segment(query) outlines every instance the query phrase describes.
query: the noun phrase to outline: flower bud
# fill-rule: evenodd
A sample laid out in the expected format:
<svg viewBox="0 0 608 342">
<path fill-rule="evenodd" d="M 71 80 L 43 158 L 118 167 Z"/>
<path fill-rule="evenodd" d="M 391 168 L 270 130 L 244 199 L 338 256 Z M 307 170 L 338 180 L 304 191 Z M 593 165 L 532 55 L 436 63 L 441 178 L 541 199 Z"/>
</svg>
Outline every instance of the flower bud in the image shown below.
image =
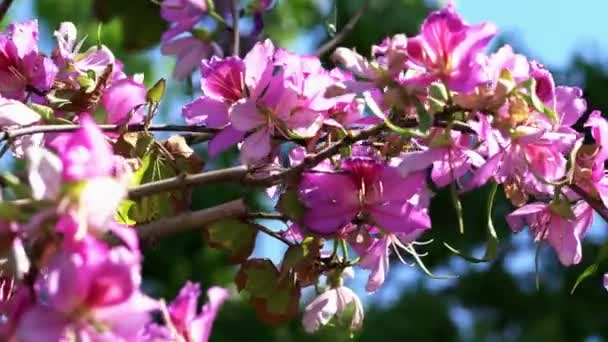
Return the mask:
<svg viewBox="0 0 608 342">
<path fill-rule="evenodd" d="M 323 293 L 313 300 L 305 309 L 303 319 L 303 326 L 306 332 L 311 333 L 318 331 L 320 327 L 326 325 L 331 319 L 335 317 L 339 319 L 345 315 L 348 304 L 355 305 L 350 323 L 350 330 L 356 330 L 361 327 L 364 317 L 364 313 L 361 301 L 351 289 L 341 286 L 331 289 Z"/>
</svg>

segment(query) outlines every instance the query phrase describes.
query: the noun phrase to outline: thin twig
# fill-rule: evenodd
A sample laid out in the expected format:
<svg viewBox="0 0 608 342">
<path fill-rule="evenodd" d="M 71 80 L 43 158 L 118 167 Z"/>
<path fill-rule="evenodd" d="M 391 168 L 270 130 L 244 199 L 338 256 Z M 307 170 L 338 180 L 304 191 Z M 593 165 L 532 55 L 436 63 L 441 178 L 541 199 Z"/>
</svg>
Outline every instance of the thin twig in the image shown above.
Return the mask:
<svg viewBox="0 0 608 342">
<path fill-rule="evenodd" d="M 60 125 L 38 125 L 32 126 L 9 130 L 0 133 L 0 141 L 11 140 L 23 136 L 41 133 L 52 133 L 73 132 L 77 130 L 82 126 L 79 125 L 62 124 Z M 161 125 L 151 125 L 148 127 L 148 131 L 182 132 L 201 133 L 207 133 L 211 134 L 216 133 L 220 130 L 202 126 L 190 125 L 159 124 Z M 97 125 L 102 131 L 109 132 L 115 132 L 122 131 L 131 132 L 144 131 L 146 125 L 142 124 L 119 125 L 107 124 Z"/>
<path fill-rule="evenodd" d="M 569 187 L 576 193 L 596 211 L 607 223 L 608 221 L 608 208 L 606 208 L 601 200 L 596 199 L 590 194 L 576 184 L 570 184 Z"/>
<path fill-rule="evenodd" d="M 300 173 L 307 169 L 315 166 L 324 160 L 340 152 L 341 149 L 354 143 L 378 134 L 385 128 L 385 124 L 380 124 L 364 130 L 353 132 L 337 142 L 328 146 L 316 153 L 308 155 L 303 161 L 302 163 L 275 174 L 260 178 L 252 178 L 247 180 L 247 183 L 265 185 L 273 185 L 278 181 Z"/>
<path fill-rule="evenodd" d="M 251 223 L 255 229 L 268 235 L 273 238 L 274 238 L 286 244 L 286 245 L 291 246 L 295 244 L 293 243 L 286 238 L 264 226 L 256 223 Z"/>
<path fill-rule="evenodd" d="M 215 182 L 232 181 L 238 181 L 243 180 L 248 173 L 248 169 L 247 166 L 242 165 L 234 167 L 195 174 L 179 176 L 164 179 L 159 181 L 147 183 L 130 189 L 128 195 L 129 199 L 136 199 L 156 193 L 161 192 L 189 187 L 197 185 L 207 184 Z"/>
<path fill-rule="evenodd" d="M 332 39 L 324 44 L 315 51 L 315 56 L 321 56 L 330 51 L 339 45 L 353 30 L 357 23 L 363 15 L 369 6 L 371 1 L 370 0 L 366 0 L 363 4 L 351 19 L 347 23 L 342 29 L 342 30 L 335 35 Z"/>
<path fill-rule="evenodd" d="M 233 50 L 233 56 L 239 56 L 240 52 L 240 36 L 239 21 L 240 17 L 239 14 L 238 7 L 240 0 L 231 0 L 231 8 L 233 23 L 232 22 Z"/>
<path fill-rule="evenodd" d="M 13 0 L 4 0 L 0 6 L 0 21 L 3 20 L 8 11 L 10 7 L 13 2 Z"/>
<path fill-rule="evenodd" d="M 289 219 L 284 215 L 280 213 L 276 213 L 258 212 L 251 212 L 247 214 L 247 217 L 253 219 L 261 219 L 276 220 L 285 221 Z"/>
<path fill-rule="evenodd" d="M 173 217 L 163 219 L 147 224 L 135 228 L 139 237 L 143 241 L 155 240 L 162 237 L 173 234 L 183 232 L 194 229 L 199 229 L 212 222 L 223 218 L 236 217 L 242 216 L 246 214 L 246 207 L 242 199 L 239 199 L 216 206 L 196 211 L 183 213 Z"/>
</svg>

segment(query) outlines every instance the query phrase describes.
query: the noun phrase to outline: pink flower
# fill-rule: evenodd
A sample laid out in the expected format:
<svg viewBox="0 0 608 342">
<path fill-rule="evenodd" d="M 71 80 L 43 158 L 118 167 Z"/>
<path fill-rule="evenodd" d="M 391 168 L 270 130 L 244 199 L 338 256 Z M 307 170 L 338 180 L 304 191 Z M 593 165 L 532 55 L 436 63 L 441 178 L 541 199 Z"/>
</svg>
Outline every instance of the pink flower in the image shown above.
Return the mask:
<svg viewBox="0 0 608 342">
<path fill-rule="evenodd" d="M 581 261 L 582 253 L 581 240 L 591 225 L 593 220 L 593 211 L 589 205 L 583 202 L 572 207 L 572 213 L 567 213 L 569 209 L 561 209 L 560 205 L 535 202 L 524 206 L 507 215 L 507 223 L 514 232 L 518 232 L 525 226 L 529 226 L 533 234 L 536 241 L 542 241 L 547 240 L 556 252 L 561 263 L 566 266 L 577 264 Z M 566 206 L 570 205 L 566 203 L 562 204 Z"/>
<path fill-rule="evenodd" d="M 341 170 L 336 173 L 315 172 L 315 171 L 303 173 L 298 190 L 300 200 L 306 209 L 302 222 L 305 227 L 314 232 L 322 234 L 332 234 L 361 215 L 376 226 L 394 233 L 406 233 L 430 227 L 430 219 L 427 213 L 421 208 L 410 202 L 415 194 L 419 192 L 424 186 L 424 174 L 420 172 L 411 174 L 406 177 L 401 175 L 398 168 L 386 165 L 379 161 L 366 157 L 351 157 L 343 161 Z"/>
<path fill-rule="evenodd" d="M 161 6 L 161 17 L 173 25 L 161 36 L 161 53 L 164 55 L 175 55 L 177 59 L 175 68 L 173 73 L 173 77 L 178 80 L 182 80 L 188 77 L 199 64 L 202 59 L 208 58 L 213 55 L 223 55 L 218 45 L 210 40 L 209 34 L 196 28 L 195 25 L 200 21 L 207 10 L 207 5 L 205 0 L 169 0 L 163 2 Z"/>
<path fill-rule="evenodd" d="M 0 35 L 0 94 L 5 97 L 21 100 L 25 98 L 26 92 L 32 90 L 39 93 L 48 90 L 52 85 L 57 69 L 51 60 L 38 52 L 38 24 L 36 20 L 21 23 L 9 24 L 6 33 Z"/>
<path fill-rule="evenodd" d="M 195 36 L 186 36 L 173 39 L 175 36 L 168 35 L 164 35 L 161 44 L 161 53 L 164 55 L 172 55 L 176 56 L 175 68 L 173 72 L 173 78 L 177 80 L 183 80 L 187 78 L 199 64 L 202 59 L 208 58 L 213 55 L 221 55 L 221 51 L 215 43 L 204 41 Z"/>
<path fill-rule="evenodd" d="M 608 121 L 602 115 L 602 113 L 596 110 L 591 113 L 584 126 L 589 129 L 594 142 L 593 144 L 583 144 L 582 138 L 578 141 L 576 157 L 574 168 L 574 175 L 573 180 L 576 185 L 586 191 L 594 197 L 601 200 L 608 207 L 608 176 L 605 170 L 605 161 L 608 160 Z"/>
<path fill-rule="evenodd" d="M 391 240 L 389 235 L 373 240 L 365 250 L 357 251 L 361 258 L 359 264 L 360 267 L 371 271 L 366 286 L 366 291 L 372 293 L 381 287 L 384 282 L 390 266 L 389 251 Z"/>
<path fill-rule="evenodd" d="M 15 100 L 11 100 L 0 97 L 0 130 L 8 130 L 31 125 L 38 123 L 41 119 L 40 115 L 21 102 Z M 12 144 L 14 155 L 19 158 L 24 157 L 25 151 L 31 147 L 39 146 L 42 144 L 43 134 L 33 134 L 20 137 Z"/>
<path fill-rule="evenodd" d="M 113 75 L 122 73 L 113 54 L 105 45 L 90 47 L 86 52 L 80 53 L 81 44 L 77 40 L 77 30 L 74 24 L 70 22 L 62 22 L 58 31 L 53 32 L 58 44 L 57 48 L 53 51 L 52 58 L 56 65 L 60 68 L 57 79 L 75 86 L 80 86 L 77 77 L 81 75 L 86 75 L 88 71 L 93 71 L 98 77 L 102 75 L 105 69 L 110 65 L 114 66 Z"/>
<path fill-rule="evenodd" d="M 572 148 L 577 137 L 573 134 L 554 132 L 527 126 L 520 126 L 510 137 L 506 137 L 501 133 L 487 125 L 487 118 L 480 116 L 481 126 L 479 133 L 480 137 L 484 140 L 483 149 L 487 156 L 486 162 L 475 171 L 474 177 L 464 184 L 464 190 L 467 191 L 485 184 L 488 180 L 493 178 L 498 184 L 508 183 L 516 186 L 522 193 L 535 194 L 549 193 L 553 187 L 544 181 L 554 182 L 559 180 L 565 176 L 567 162 L 564 154 Z"/>
<path fill-rule="evenodd" d="M 429 148 L 425 150 L 408 152 L 403 154 L 400 158 L 401 160 L 399 168 L 404 176 L 412 172 L 423 171 L 432 165 L 431 178 L 437 187 L 443 187 L 448 185 L 473 171 L 473 167 L 479 167 L 485 163 L 485 159 L 475 151 L 467 147 L 472 145 L 470 136 L 453 132 L 451 142 L 447 144 Z M 436 132 L 440 135 L 443 134 L 443 130 Z"/>
<path fill-rule="evenodd" d="M 61 185 L 61 176 L 63 167 L 61 160 L 58 156 L 46 149 L 38 147 L 32 147 L 26 151 L 26 155 L 28 163 L 28 178 L 32 191 L 32 197 L 37 200 L 47 199 L 48 200 L 53 200 L 57 198 L 59 194 Z"/>
<path fill-rule="evenodd" d="M 162 326 L 155 324 L 150 325 L 147 329 L 146 334 L 146 340 L 163 341 L 163 338 L 180 336 L 184 341 L 193 342 L 207 342 L 210 337 L 213 323 L 220 308 L 223 303 L 228 297 L 228 291 L 219 287 L 212 287 L 207 292 L 210 301 L 204 305 L 201 312 L 197 314 L 197 305 L 200 294 L 200 285 L 189 282 L 186 282 L 175 299 L 168 305 L 168 311 L 171 322 L 166 322 L 167 326 Z"/>
<path fill-rule="evenodd" d="M 161 17 L 165 20 L 171 22 L 179 22 L 194 18 L 199 18 L 206 13 L 207 9 L 206 0 L 163 0 L 161 7 Z"/>
<path fill-rule="evenodd" d="M 328 290 L 317 297 L 309 304 L 305 308 L 302 322 L 305 331 L 309 333 L 315 332 L 322 326 L 326 325 L 335 316 L 339 318 L 344 314 L 348 305 L 350 304 L 354 305 L 354 310 L 350 327 L 351 331 L 361 328 L 364 317 L 364 311 L 360 300 L 352 290 L 344 286 L 340 286 Z"/>
<path fill-rule="evenodd" d="M 235 128 L 230 122 L 229 114 L 237 102 L 242 100 L 248 95 L 254 99 L 261 95 L 267 86 L 273 70 L 273 58 L 275 51 L 274 47 L 269 39 L 263 42 L 257 43 L 247 55 L 242 59 L 234 57 L 229 57 L 224 59 L 212 58 L 201 63 L 201 71 L 202 75 L 201 86 L 204 93 L 202 97 L 185 106 L 182 113 L 188 123 L 193 124 L 203 124 L 212 128 L 222 128 L 221 132 L 212 139 L 209 144 L 209 153 L 214 156 L 236 144 L 244 138 L 246 132 Z"/>
<path fill-rule="evenodd" d="M 431 75 L 431 80 L 440 80 L 446 82 L 449 88 L 453 90 L 465 92 L 470 90 L 482 82 L 486 81 L 481 62 L 480 55 L 496 33 L 496 27 L 488 22 L 472 26 L 468 25 L 455 11 L 451 4 L 443 9 L 432 13 L 422 23 L 421 32 L 418 36 L 408 39 L 407 48 L 409 59 L 409 64 L 412 68 L 423 70 Z"/>
<path fill-rule="evenodd" d="M 101 101 L 107 112 L 107 122 L 113 124 L 133 124 L 143 122 L 143 106 L 146 102 L 146 97 L 147 91 L 143 83 L 137 81 L 132 78 L 126 77 L 121 79 L 113 81 L 108 89 L 106 89 Z"/>
<path fill-rule="evenodd" d="M 142 332 L 144 327 L 151 319 L 150 312 L 159 308 L 158 303 L 140 292 L 139 256 L 122 247 L 110 249 L 95 240 L 85 240 L 79 245 L 75 245 L 73 250 L 65 250 L 56 255 L 43 276 L 39 278 L 36 287 L 37 303 L 26 311 L 19 322 L 16 334 L 21 341 L 60 340 L 69 336 L 74 336 L 82 340 L 96 340 L 100 339 L 124 341 L 134 341 Z"/>
<path fill-rule="evenodd" d="M 83 116 L 81 120 L 81 128 L 77 131 L 73 133 L 67 133 L 57 138 L 58 143 L 53 146 L 57 151 L 62 161 L 63 169 L 62 175 L 64 180 L 69 181 L 76 181 L 99 177 L 111 176 L 114 165 L 114 162 L 112 150 L 105 137 L 91 118 L 87 116 Z"/>
</svg>

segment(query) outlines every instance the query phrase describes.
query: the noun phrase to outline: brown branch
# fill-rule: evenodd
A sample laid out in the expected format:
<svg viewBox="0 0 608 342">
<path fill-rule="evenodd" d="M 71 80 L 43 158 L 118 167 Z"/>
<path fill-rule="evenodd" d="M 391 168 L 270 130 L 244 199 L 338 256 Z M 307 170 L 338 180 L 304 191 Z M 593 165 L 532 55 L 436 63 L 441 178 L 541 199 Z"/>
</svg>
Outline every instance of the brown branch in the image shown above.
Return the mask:
<svg viewBox="0 0 608 342">
<path fill-rule="evenodd" d="M 52 133 L 73 132 L 77 130 L 82 126 L 76 125 L 64 124 L 66 125 L 38 125 L 9 130 L 0 133 L 0 141 L 12 140 L 19 137 L 39 133 Z M 200 126 L 188 125 L 159 124 L 161 125 L 151 125 L 148 127 L 148 131 L 182 132 L 187 132 L 211 135 L 218 132 L 218 129 L 216 129 Z M 102 131 L 109 132 L 116 132 L 123 131 L 130 132 L 145 131 L 145 125 L 143 124 L 117 125 L 107 124 L 97 125 Z"/>
<path fill-rule="evenodd" d="M 10 7 L 13 2 L 13 0 L 4 0 L 0 6 L 0 21 L 3 20 L 8 11 Z"/>
<path fill-rule="evenodd" d="M 261 219 L 276 220 L 285 221 L 289 220 L 286 216 L 280 213 L 257 212 L 256 212 L 251 212 L 247 214 L 247 217 L 251 219 Z"/>
<path fill-rule="evenodd" d="M 608 221 L 608 208 L 606 208 L 601 200 L 595 198 L 590 194 L 576 184 L 570 184 L 569 187 L 576 193 L 596 211 L 607 223 Z"/>
<path fill-rule="evenodd" d="M 239 199 L 216 206 L 196 211 L 183 213 L 173 217 L 163 219 L 137 227 L 135 228 L 140 239 L 145 242 L 150 242 L 168 235 L 188 231 L 194 229 L 199 229 L 212 222 L 223 218 L 236 217 L 242 216 L 246 214 L 247 209 L 242 199 Z"/>
<path fill-rule="evenodd" d="M 233 181 L 242 181 L 248 173 L 248 168 L 243 165 L 224 169 L 188 175 L 178 176 L 144 184 L 130 189 L 128 195 L 129 199 L 136 199 L 156 193 L 171 190 L 179 189 L 188 187 L 216 182 Z"/>
<path fill-rule="evenodd" d="M 240 52 L 240 36 L 239 21 L 240 17 L 238 9 L 239 0 L 231 0 L 231 10 L 233 21 L 232 25 L 233 51 L 233 56 L 239 56 Z"/>
<path fill-rule="evenodd" d="M 385 124 L 380 124 L 364 130 L 353 132 L 348 135 L 339 141 L 326 147 L 319 152 L 306 156 L 302 163 L 275 174 L 260 178 L 250 178 L 246 180 L 249 183 L 256 185 L 273 185 L 278 181 L 286 178 L 290 176 L 298 174 L 307 169 L 315 166 L 324 160 L 334 155 L 339 153 L 341 149 L 354 143 L 378 134 L 385 128 Z"/>
<path fill-rule="evenodd" d="M 252 222 L 251 223 L 255 229 L 271 237 L 280 241 L 289 246 L 293 246 L 294 244 L 286 238 L 278 234 L 277 232 L 273 231 L 266 227 L 262 225 Z"/>
<path fill-rule="evenodd" d="M 335 35 L 331 40 L 325 43 L 314 52 L 315 56 L 321 56 L 330 51 L 339 45 L 354 29 L 357 23 L 369 7 L 371 0 L 366 0 L 363 4 L 351 19 L 347 23 L 340 32 Z"/>
</svg>

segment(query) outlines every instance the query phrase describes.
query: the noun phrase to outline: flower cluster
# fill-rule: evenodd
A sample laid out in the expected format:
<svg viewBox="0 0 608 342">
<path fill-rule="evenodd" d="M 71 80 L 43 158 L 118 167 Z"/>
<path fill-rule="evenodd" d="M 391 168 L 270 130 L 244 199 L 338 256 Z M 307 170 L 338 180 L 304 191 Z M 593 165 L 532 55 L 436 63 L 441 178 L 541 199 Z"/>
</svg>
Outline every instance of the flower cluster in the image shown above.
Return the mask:
<svg viewBox="0 0 608 342">
<path fill-rule="evenodd" d="M 115 341 L 207 341 L 217 312 L 228 293 L 224 288 L 212 288 L 209 293 L 210 301 L 199 315 L 196 310 L 200 289 L 194 284 L 188 283 L 175 301 L 168 306 L 142 292 L 141 266 L 142 256 L 136 231 L 116 220 L 117 209 L 127 196 L 127 187 L 133 176 L 134 169 L 129 160 L 114 153 L 115 135 L 103 133 L 87 111 L 103 106 L 107 122 L 123 124 L 142 122 L 147 91 L 142 83 L 126 76 L 121 70 L 121 64 L 105 46 L 93 47 L 83 53 L 77 52 L 82 43 L 76 44 L 76 29 L 72 23 L 62 23 L 56 34 L 58 44 L 50 59 L 37 50 L 38 29 L 36 21 L 10 24 L 3 37 L 2 82 L 5 86 L 0 91 L 0 127 L 8 131 L 35 124 L 50 124 L 56 121 L 79 124 L 69 132 L 27 135 L 16 139 L 12 144 L 16 156 L 25 159 L 27 169 L 21 189 L 29 198 L 3 202 L 0 218 L 1 251 L 2 255 L 0 313 L 3 318 L 0 327 L 0 339 L 8 341 L 110 340 Z M 171 321 L 156 322 L 153 315 L 169 310 Z"/>
<path fill-rule="evenodd" d="M 26 174 L 3 179 L 5 201 L 0 204 L 0 337 L 10 341 L 114 340 L 121 341 L 208 341 L 214 319 L 229 292 L 217 286 L 208 290 L 209 303 L 197 310 L 200 285 L 188 282 L 169 305 L 142 291 L 141 263 L 144 255 L 139 241 L 147 236 L 202 228 L 209 245 L 226 250 L 230 261 L 241 265 L 234 279 L 237 290 L 247 293 L 260 319 L 273 325 L 296 317 L 303 287 L 314 287 L 316 295 L 304 308 L 303 325 L 308 333 L 330 324 L 344 325 L 350 331 L 362 327 L 364 313 L 360 298 L 344 284 L 358 268 L 368 270 L 366 292 L 373 293 L 382 287 L 389 270 L 391 252 L 404 262 L 408 257 L 431 275 L 422 260 L 421 239 L 433 226 L 429 208 L 438 191 L 450 192 L 460 231 L 464 232 L 460 194 L 484 187 L 491 189 L 488 201 L 488 244 L 498 241 L 492 222 L 492 204 L 499 185 L 514 208 L 504 219 L 515 234 L 527 227 L 537 243 L 549 243 L 564 267 L 581 263 L 581 242 L 594 220 L 594 211 L 608 219 L 608 180 L 604 166 L 608 156 L 608 122 L 598 110 L 589 113 L 580 88 L 557 85 L 548 69 L 505 46 L 490 54 L 486 49 L 498 30 L 491 23 L 467 24 L 450 5 L 428 15 L 417 36 L 394 35 L 372 47 L 369 59 L 348 48 L 337 48 L 332 56 L 335 67 L 327 67 L 318 56 L 296 54 L 275 46 L 270 39 L 256 42 L 243 57 L 238 53 L 240 16 L 252 16 L 254 25 L 248 36 L 255 38 L 262 27 L 261 14 L 272 6 L 272 1 L 254 1 L 240 9 L 238 1 L 166 0 L 161 3 L 161 17 L 172 24 L 161 39 L 161 52 L 178 56 L 173 78 L 184 79 L 200 64 L 201 95 L 180 110 L 187 125 L 156 126 L 160 129 L 205 134 L 210 158 L 238 148 L 241 167 L 203 172 L 202 161 L 187 143 L 200 138 L 192 134 L 157 142 L 151 122 L 164 93 L 163 79 L 147 90 L 142 75 L 126 75 L 120 61 L 101 43 L 82 52 L 75 25 L 63 22 L 55 35 L 58 45 L 49 58 L 39 51 L 37 22 L 10 24 L 0 40 L 0 137 L 26 165 Z M 229 180 L 248 186 L 263 187 L 276 203 L 274 213 L 249 211 L 242 200 L 189 214 L 190 192 L 182 189 L 208 182 Z M 250 257 L 260 232 L 288 245 L 281 264 Z M 263 225 L 259 219 L 281 220 L 290 228 L 278 232 Z M 223 58 L 224 35 L 233 37 L 234 55 Z"/>
<path fill-rule="evenodd" d="M 341 68 L 325 69 L 316 56 L 299 56 L 274 47 L 270 41 L 259 42 L 245 57 L 212 58 L 201 62 L 202 96 L 184 108 L 183 115 L 188 122 L 218 129 L 218 133 L 208 145 L 211 157 L 238 143 L 242 162 L 252 167 L 275 163 L 275 169 L 301 170 L 299 177 L 280 192 L 284 198 L 293 193 L 302 214 L 293 216 L 280 202 L 278 210 L 288 215 L 292 226 L 285 236 L 291 236 L 296 244 L 303 244 L 308 237 L 321 238 L 348 245 L 359 255 L 359 267 L 371 270 L 366 290 L 373 292 L 381 286 L 388 270 L 390 251 L 403 251 L 420 261 L 415 240 L 432 226 L 428 206 L 437 190 L 449 186 L 459 213 L 458 195 L 488 184 L 501 185 L 507 197 L 516 208 L 505 218 L 514 233 L 528 226 L 537 242 L 549 242 L 564 266 L 580 263 L 582 255 L 581 241 L 594 219 L 589 200 L 606 202 L 604 165 L 608 122 L 597 111 L 588 116 L 583 126 L 590 128 L 594 143 L 585 143 L 584 135 L 572 127 L 584 118 L 586 103 L 579 88 L 556 85 L 550 72 L 537 62 L 515 53 L 508 45 L 489 55 L 485 51 L 498 30 L 491 23 L 467 24 L 450 5 L 427 16 L 417 36 L 396 35 L 372 47 L 372 58 L 368 59 L 349 49 L 339 47 L 332 57 Z M 332 306 L 331 315 L 340 313 L 351 294 L 341 286 L 329 284 L 331 289 L 315 300 Z M 308 331 L 328 322 L 328 312 L 313 303 L 307 307 L 304 323 Z M 323 160 L 314 158 L 332 147 L 332 141 L 350 141 L 339 155 Z M 282 145 L 287 141 L 301 144 L 291 151 L 289 160 L 281 162 Z M 334 252 L 327 258 L 349 265 Z M 363 139 L 356 139 L 370 129 L 377 133 Z"/>
<path fill-rule="evenodd" d="M 255 38 L 263 28 L 263 13 L 273 7 L 274 0 L 259 0 L 249 1 L 248 5 L 243 8 L 236 8 L 232 10 L 231 6 L 239 6 L 241 2 L 235 2 L 231 0 L 219 0 L 215 1 L 199 0 L 164 0 L 161 5 L 161 17 L 172 25 L 161 37 L 161 51 L 163 55 L 176 56 L 176 66 L 173 73 L 173 77 L 178 80 L 183 80 L 190 76 L 201 60 L 216 55 L 223 56 L 222 42 L 226 39 L 225 35 L 231 31 L 235 21 L 240 20 L 241 13 L 252 16 L 254 21 L 253 29 L 247 35 Z M 210 19 L 214 21 L 214 25 L 198 25 L 205 19 Z M 239 13 L 239 18 L 233 18 L 233 13 Z"/>
</svg>

